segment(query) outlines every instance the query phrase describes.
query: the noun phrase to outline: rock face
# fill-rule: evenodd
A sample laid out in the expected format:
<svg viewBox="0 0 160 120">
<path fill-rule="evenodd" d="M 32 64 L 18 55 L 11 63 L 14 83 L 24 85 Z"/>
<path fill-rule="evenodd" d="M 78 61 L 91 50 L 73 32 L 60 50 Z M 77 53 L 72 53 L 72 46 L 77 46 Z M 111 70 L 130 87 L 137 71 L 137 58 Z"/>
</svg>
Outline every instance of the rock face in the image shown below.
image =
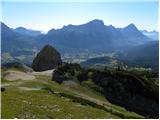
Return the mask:
<svg viewBox="0 0 160 120">
<path fill-rule="evenodd" d="M 62 64 L 62 62 L 60 54 L 56 49 L 49 45 L 46 45 L 37 55 L 33 61 L 32 66 L 33 70 L 36 71 L 43 71 L 53 69 L 57 67 Z"/>
</svg>

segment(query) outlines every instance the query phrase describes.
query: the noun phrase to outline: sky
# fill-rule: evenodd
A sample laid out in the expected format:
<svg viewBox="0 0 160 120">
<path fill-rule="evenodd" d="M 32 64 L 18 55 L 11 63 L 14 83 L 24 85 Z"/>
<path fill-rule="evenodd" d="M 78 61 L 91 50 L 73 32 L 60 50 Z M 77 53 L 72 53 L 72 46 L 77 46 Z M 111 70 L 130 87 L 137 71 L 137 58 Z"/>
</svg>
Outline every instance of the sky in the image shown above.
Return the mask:
<svg viewBox="0 0 160 120">
<path fill-rule="evenodd" d="M 21 26 L 31 29 L 40 30 L 46 32 L 52 28 L 57 29 L 61 28 L 65 25 L 71 24 L 76 25 L 83 24 L 95 19 L 99 19 L 103 21 L 105 25 L 110 25 L 110 24 L 116 27 L 124 27 L 130 24 L 130 23 L 134 23 L 140 30 L 144 30 L 144 29 L 149 31 L 156 30 L 158 31 L 158 0 L 124 0 L 126 1 L 120 0 L 107 0 L 91 0 L 80 0 L 76 2 L 69 0 L 66 3 L 65 0 L 58 0 L 60 1 L 54 0 L 23 0 L 23 2 L 19 0 L 2 0 L 1 5 L 1 18 L 0 16 L 1 21 L 5 23 L 7 25 L 12 28 L 15 28 Z"/>
</svg>

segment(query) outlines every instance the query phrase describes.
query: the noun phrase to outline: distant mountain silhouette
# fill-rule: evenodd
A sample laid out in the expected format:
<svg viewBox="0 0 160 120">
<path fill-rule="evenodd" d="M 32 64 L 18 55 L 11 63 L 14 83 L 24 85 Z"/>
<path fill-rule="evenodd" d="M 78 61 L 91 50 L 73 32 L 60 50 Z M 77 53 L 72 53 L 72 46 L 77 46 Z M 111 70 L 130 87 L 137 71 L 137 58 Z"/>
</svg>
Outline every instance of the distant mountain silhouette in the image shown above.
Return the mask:
<svg viewBox="0 0 160 120">
<path fill-rule="evenodd" d="M 23 28 L 24 27 L 19 27 L 15 29 L 14 30 L 14 31 L 23 35 L 36 36 L 40 35 L 42 33 L 39 31 L 34 30 Z"/>
<path fill-rule="evenodd" d="M 83 49 L 87 49 L 93 51 L 113 51 L 118 49 L 122 49 L 124 46 L 128 46 L 139 45 L 145 43 L 146 43 L 151 40 L 150 39 L 144 35 L 138 30 L 134 24 L 130 24 L 130 25 L 124 28 L 115 28 L 115 27 L 111 25 L 109 26 L 105 26 L 102 20 L 98 20 L 96 19 L 94 20 L 89 22 L 85 24 L 79 25 L 71 25 L 65 26 L 61 29 L 53 30 L 49 31 L 48 34 L 47 34 L 40 38 L 43 42 L 44 41 L 48 42 L 48 44 L 51 44 L 65 51 L 70 48 L 71 50 L 76 49 L 76 50 Z"/>
<path fill-rule="evenodd" d="M 141 32 L 148 37 L 154 40 L 159 40 L 159 32 L 155 31 L 156 30 L 152 31 L 142 30 Z"/>
<path fill-rule="evenodd" d="M 35 31 L 29 30 L 25 28 L 20 27 L 16 29 L 12 29 L 3 23 L 1 28 L 2 32 L 2 53 L 10 53 L 13 57 L 21 55 L 26 55 L 28 54 L 33 56 L 33 51 L 37 50 L 39 51 L 45 44 L 49 44 L 53 46 L 59 51 L 61 52 L 61 54 L 65 53 L 69 54 L 78 53 L 81 51 L 87 50 L 90 52 L 114 52 L 118 50 L 122 50 L 127 49 L 131 47 L 144 44 L 152 40 L 147 37 L 140 32 L 133 23 L 124 28 L 115 28 L 114 26 L 110 25 L 108 26 L 104 25 L 103 21 L 101 20 L 96 19 L 81 25 L 67 25 L 60 29 L 52 29 L 46 34 L 40 34 L 40 32 L 39 31 Z"/>
<path fill-rule="evenodd" d="M 26 35 L 24 35 L 17 33 L 13 30 L 7 26 L 3 23 L 1 23 L 1 50 L 2 54 L 5 53 L 7 53 L 14 58 L 14 57 L 18 56 L 29 55 L 33 55 L 34 53 L 33 54 L 33 49 L 38 49 L 39 44 L 38 43 L 36 39 L 36 38 Z M 4 61 L 2 56 L 2 62 L 6 62 L 5 59 Z"/>
<path fill-rule="evenodd" d="M 131 23 L 131 24 L 123 28 L 119 28 L 120 32 L 123 34 L 130 44 L 135 45 L 139 45 L 145 43 L 147 42 L 145 41 L 150 41 L 150 39 L 146 36 L 141 33 L 133 23 Z"/>
</svg>

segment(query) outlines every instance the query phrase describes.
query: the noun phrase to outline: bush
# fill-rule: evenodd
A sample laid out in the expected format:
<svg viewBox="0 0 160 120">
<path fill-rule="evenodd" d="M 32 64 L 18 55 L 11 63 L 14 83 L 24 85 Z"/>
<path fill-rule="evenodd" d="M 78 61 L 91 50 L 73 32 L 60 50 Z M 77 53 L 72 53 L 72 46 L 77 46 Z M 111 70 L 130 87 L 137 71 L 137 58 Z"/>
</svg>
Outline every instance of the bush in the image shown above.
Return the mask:
<svg viewBox="0 0 160 120">
<path fill-rule="evenodd" d="M 84 71 L 83 71 L 79 74 L 78 74 L 77 78 L 80 82 L 80 83 L 84 81 L 88 80 L 88 72 Z"/>
</svg>

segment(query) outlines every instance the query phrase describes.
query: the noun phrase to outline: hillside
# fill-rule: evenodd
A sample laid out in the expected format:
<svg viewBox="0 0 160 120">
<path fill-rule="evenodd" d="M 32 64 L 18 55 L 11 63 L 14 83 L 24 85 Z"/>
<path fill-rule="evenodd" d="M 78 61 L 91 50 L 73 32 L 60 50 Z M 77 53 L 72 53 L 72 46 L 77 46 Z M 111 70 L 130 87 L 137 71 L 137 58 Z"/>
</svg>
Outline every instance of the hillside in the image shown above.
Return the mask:
<svg viewBox="0 0 160 120">
<path fill-rule="evenodd" d="M 31 36 L 25 35 L 24 35 L 17 33 L 3 23 L 1 23 L 1 42 L 2 48 L 1 46 L 2 58 L 2 63 L 13 62 L 13 61 L 17 61 L 25 63 L 31 63 L 28 61 L 31 61 L 33 59 L 34 55 L 38 49 L 39 48 L 39 44 L 37 42 L 36 38 Z"/>
<path fill-rule="evenodd" d="M 77 79 L 82 84 L 84 83 L 91 88 L 103 94 L 106 98 L 108 100 L 112 103 L 125 107 L 128 110 L 130 110 L 140 114 L 146 116 L 153 118 L 158 116 L 158 96 L 159 90 L 158 92 L 159 85 L 157 84 L 158 80 L 158 73 L 155 73 L 151 71 L 134 71 L 124 70 L 120 68 L 114 69 L 108 69 L 108 66 L 104 69 L 85 69 L 80 67 L 80 65 L 76 64 L 70 64 L 66 63 L 54 71 L 52 80 L 56 81 L 61 84 L 62 83 L 69 80 L 75 80 Z"/>
<path fill-rule="evenodd" d="M 61 57 L 57 50 L 50 45 L 46 45 L 37 55 L 32 64 L 37 67 L 33 67 L 33 71 L 30 67 L 20 63 L 10 63 L 2 65 L 2 84 L 1 88 L 2 96 L 2 118 L 141 118 L 145 117 L 152 118 L 157 118 L 158 116 L 158 73 L 151 70 L 149 71 L 130 71 L 127 69 L 121 69 L 121 66 L 115 69 L 111 65 L 111 69 L 107 66 L 103 69 L 84 69 L 78 64 L 65 63 L 61 61 Z M 104 60 L 103 64 L 115 64 L 117 67 L 117 61 L 115 61 L 109 57 L 104 58 L 91 60 L 90 62 L 96 63 L 100 61 L 100 60 Z M 14 107 L 10 108 L 10 104 L 14 104 Z M 47 112 L 42 111 L 43 108 L 47 109 Z M 71 110 L 76 111 L 71 113 Z M 84 113 L 79 115 L 79 112 Z M 53 100 L 58 100 L 57 102 Z M 14 112 L 9 111 L 13 110 Z M 68 107 L 65 105 L 69 105 Z"/>
<path fill-rule="evenodd" d="M 150 68 L 157 71 L 158 70 L 159 62 L 159 57 L 158 59 L 159 53 L 159 42 L 157 41 L 153 41 L 145 44 L 129 48 L 125 50 L 116 52 L 114 55 L 115 56 L 111 56 L 97 57 L 89 59 L 83 62 L 81 62 L 81 65 L 85 67 L 96 67 L 100 66 L 105 67 L 105 66 L 113 68 L 118 66 L 125 67 L 137 67 Z"/>
<path fill-rule="evenodd" d="M 108 101 L 105 98 L 101 93 L 97 92 L 93 89 L 82 84 L 75 80 L 66 81 L 59 85 L 56 81 L 51 81 L 52 70 L 43 72 L 29 72 L 28 69 L 19 67 L 12 67 L 8 68 L 2 68 L 2 86 L 5 90 L 2 94 L 2 115 L 1 113 L 2 118 L 20 118 L 18 119 L 27 118 L 49 119 L 62 118 L 101 118 L 142 118 L 144 117 L 132 112 L 131 112 L 122 107 L 112 104 Z M 21 75 L 27 76 L 20 78 Z M 16 77 L 8 77 L 12 75 Z M 31 78 L 32 75 L 32 80 Z"/>
<path fill-rule="evenodd" d="M 158 16 L 159 0 L 85 0 L 77 1 L 57 0 L 2 0 L 1 9 L 2 18 L 0 22 L 1 44 L 1 93 L 0 118 L 3 119 L 75 119 L 110 119 L 160 119 L 159 96 L 159 41 Z"/>
<path fill-rule="evenodd" d="M 122 52 L 118 53 L 117 58 L 125 64 L 127 64 L 129 66 L 135 67 L 134 66 L 140 67 L 151 68 L 157 70 L 159 69 L 159 42 L 157 41 L 153 41 L 139 46 L 133 47 L 129 49 Z"/>
<path fill-rule="evenodd" d="M 104 56 L 106 57 L 97 57 L 89 59 L 83 62 L 81 62 L 81 66 L 85 67 L 86 68 L 91 68 L 102 67 L 103 68 L 107 66 L 107 67 L 114 68 L 118 66 L 119 64 L 120 66 L 120 61 L 118 61 L 118 60 L 114 58 L 109 56 Z"/>
</svg>

